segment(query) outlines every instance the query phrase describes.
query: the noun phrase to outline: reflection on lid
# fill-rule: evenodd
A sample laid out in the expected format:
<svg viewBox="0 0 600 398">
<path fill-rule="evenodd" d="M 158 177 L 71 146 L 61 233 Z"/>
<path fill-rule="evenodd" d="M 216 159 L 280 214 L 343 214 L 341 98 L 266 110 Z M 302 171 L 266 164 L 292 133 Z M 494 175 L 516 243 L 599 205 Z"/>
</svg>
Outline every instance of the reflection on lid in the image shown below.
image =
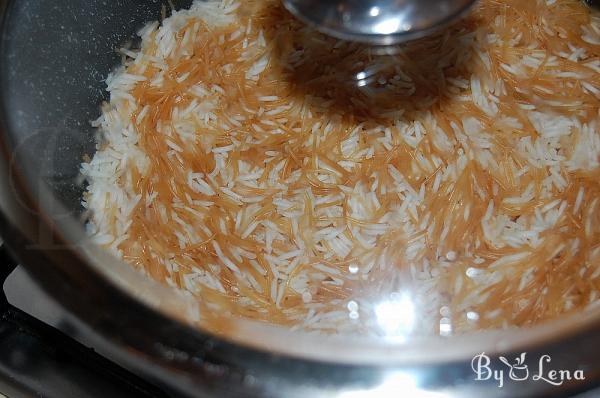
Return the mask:
<svg viewBox="0 0 600 398">
<path fill-rule="evenodd" d="M 378 324 L 387 337 L 397 341 L 404 341 L 413 329 L 415 321 L 415 307 L 413 302 L 409 295 L 405 294 L 392 294 L 390 300 L 382 302 L 375 307 L 375 312 Z"/>
<path fill-rule="evenodd" d="M 397 14 L 392 17 L 384 19 L 380 22 L 374 25 L 372 29 L 372 33 L 385 35 L 398 33 L 400 30 L 409 31 L 412 27 L 411 23 L 407 21 L 406 16 L 412 11 L 412 7 L 407 6 L 405 11 L 401 14 Z M 370 11 L 370 16 L 378 16 L 380 12 L 379 8 L 373 7 Z M 376 15 L 372 15 L 375 11 Z"/>
<path fill-rule="evenodd" d="M 418 387 L 418 383 L 414 375 L 404 372 L 393 372 L 385 378 L 381 384 L 375 388 L 367 390 L 357 390 L 344 392 L 337 396 L 340 398 L 362 398 L 366 397 L 389 398 L 403 397 L 418 398 L 448 398 L 446 394 L 438 392 L 427 391 Z"/>
<path fill-rule="evenodd" d="M 390 18 L 384 20 L 376 25 L 375 25 L 373 29 L 375 33 L 382 34 L 390 34 L 398 31 L 401 24 L 401 18 L 396 17 Z"/>
</svg>

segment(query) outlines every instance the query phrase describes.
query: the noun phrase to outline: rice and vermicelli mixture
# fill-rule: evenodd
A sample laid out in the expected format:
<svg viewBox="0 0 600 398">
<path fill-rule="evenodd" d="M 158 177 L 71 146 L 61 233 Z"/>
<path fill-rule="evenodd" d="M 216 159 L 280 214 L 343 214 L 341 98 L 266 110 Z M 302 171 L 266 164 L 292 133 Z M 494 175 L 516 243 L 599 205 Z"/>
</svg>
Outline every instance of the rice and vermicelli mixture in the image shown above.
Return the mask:
<svg viewBox="0 0 600 398">
<path fill-rule="evenodd" d="M 222 1 L 201 1 L 141 30 L 141 50 L 122 50 L 125 64 L 106 80 L 111 97 L 98 122 L 102 136 L 93 160 L 81 166 L 90 186 L 83 202 L 92 215 L 88 226 L 93 238 L 151 277 L 196 296 L 205 312 L 246 317 L 305 330 L 404 336 L 414 332 L 446 335 L 476 329 L 530 325 L 597 305 L 600 286 L 600 107 L 600 20 L 578 0 L 482 0 L 471 16 L 437 35 L 396 47 L 378 48 L 335 40 L 309 29 L 283 10 L 278 1 Z"/>
</svg>

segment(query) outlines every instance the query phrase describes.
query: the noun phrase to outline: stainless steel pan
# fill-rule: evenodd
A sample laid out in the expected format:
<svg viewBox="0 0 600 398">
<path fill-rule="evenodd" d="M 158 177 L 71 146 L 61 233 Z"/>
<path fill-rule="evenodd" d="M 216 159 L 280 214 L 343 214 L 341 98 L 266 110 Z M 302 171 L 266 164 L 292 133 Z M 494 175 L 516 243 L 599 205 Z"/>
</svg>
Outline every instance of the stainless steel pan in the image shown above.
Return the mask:
<svg viewBox="0 0 600 398">
<path fill-rule="evenodd" d="M 125 364 L 158 383 L 188 396 L 354 397 L 359 396 L 389 396 L 440 397 L 564 395 L 590 386 L 600 378 L 600 313 L 579 315 L 531 329 L 479 334 L 441 339 L 419 339 L 402 344 L 368 340 L 324 339 L 239 320 L 226 320 L 229 332 L 222 336 L 212 335 L 201 325 L 190 325 L 184 320 L 185 298 L 134 273 L 130 268 L 89 243 L 85 237 L 80 200 L 84 188 L 78 176 L 82 157 L 95 151 L 94 131 L 89 122 L 99 114 L 98 104 L 105 98 L 103 78 L 121 61 L 115 49 L 134 39 L 135 32 L 144 22 L 158 19 L 167 3 L 159 0 L 71 0 L 67 2 L 36 0 L 0 0 L 1 39 L 0 46 L 0 233 L 40 285 L 72 315 L 70 321 L 106 351 L 110 351 Z M 494 380 L 476 381 L 470 364 L 473 356 L 484 351 L 494 359 L 499 354 L 510 356 L 527 350 L 530 367 L 536 367 L 539 356 L 549 354 L 556 369 L 585 369 L 586 381 L 571 381 L 558 388 L 534 381 L 511 383 L 500 390 Z M 189 5 L 189 0 L 173 1 L 176 8 Z"/>
</svg>

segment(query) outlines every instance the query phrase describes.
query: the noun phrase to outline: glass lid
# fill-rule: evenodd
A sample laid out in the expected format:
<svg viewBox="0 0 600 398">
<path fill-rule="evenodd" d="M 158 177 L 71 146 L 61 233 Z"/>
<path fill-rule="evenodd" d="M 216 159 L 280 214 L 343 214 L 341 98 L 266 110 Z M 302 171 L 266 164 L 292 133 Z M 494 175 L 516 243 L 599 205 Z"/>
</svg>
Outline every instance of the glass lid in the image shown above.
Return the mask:
<svg viewBox="0 0 600 398">
<path fill-rule="evenodd" d="M 158 22 L 147 21 L 132 44 L 117 43 L 121 59 L 105 77 L 108 97 L 94 103 L 94 145 L 45 145 L 52 157 L 75 156 L 81 191 L 69 210 L 84 208 L 86 231 L 92 242 L 131 266 L 135 272 L 177 291 L 188 303 L 171 305 L 184 318 L 218 334 L 251 332 L 230 322 L 241 319 L 312 335 L 370 339 L 400 345 L 421 338 L 469 335 L 473 332 L 528 328 L 572 314 L 590 314 L 597 307 L 600 284 L 600 138 L 597 131 L 600 99 L 600 19 L 580 1 L 481 1 L 469 16 L 436 34 L 396 46 L 376 47 L 329 38 L 298 22 L 276 1 L 222 1 L 197 1 Z M 131 286 L 125 274 L 133 271 L 114 265 L 99 265 L 115 280 L 141 292 L 159 307 L 167 301 L 153 288 Z M 78 246 L 97 264 L 117 263 L 86 242 Z M 60 185 L 49 185 L 60 199 Z"/>
</svg>

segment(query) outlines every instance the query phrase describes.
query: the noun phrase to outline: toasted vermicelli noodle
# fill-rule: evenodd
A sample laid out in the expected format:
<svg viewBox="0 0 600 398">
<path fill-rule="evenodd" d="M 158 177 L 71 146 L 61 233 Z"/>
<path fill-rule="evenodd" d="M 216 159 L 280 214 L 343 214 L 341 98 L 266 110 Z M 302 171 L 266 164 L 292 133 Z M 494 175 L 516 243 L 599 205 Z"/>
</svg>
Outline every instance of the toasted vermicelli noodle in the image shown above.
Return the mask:
<svg viewBox="0 0 600 398">
<path fill-rule="evenodd" d="M 470 16 L 438 34 L 396 47 L 374 47 L 331 39 L 297 22 L 275 1 L 222 1 L 199 2 L 141 30 L 141 50 L 123 50 L 125 64 L 106 80 L 111 97 L 97 123 L 103 133 L 96 155 L 81 167 L 90 184 L 83 203 L 91 212 L 89 229 L 93 239 L 151 277 L 197 296 L 206 313 L 230 314 L 306 330 L 403 335 L 413 332 L 447 334 L 476 329 L 530 325 L 597 304 L 600 285 L 600 138 L 597 131 L 600 99 L 600 20 L 578 0 L 482 0 Z"/>
</svg>

